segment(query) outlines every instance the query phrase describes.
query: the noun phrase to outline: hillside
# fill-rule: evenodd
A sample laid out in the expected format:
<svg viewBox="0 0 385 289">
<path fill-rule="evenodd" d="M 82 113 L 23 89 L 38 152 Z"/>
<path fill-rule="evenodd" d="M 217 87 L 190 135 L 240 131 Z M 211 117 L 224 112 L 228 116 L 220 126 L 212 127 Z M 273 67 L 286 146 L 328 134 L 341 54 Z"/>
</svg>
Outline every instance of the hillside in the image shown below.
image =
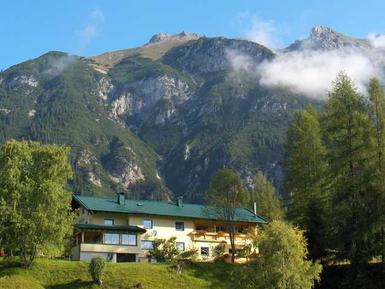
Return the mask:
<svg viewBox="0 0 385 289">
<path fill-rule="evenodd" d="M 170 266 L 165 264 L 135 263 L 108 263 L 106 269 L 103 280 L 103 288 L 110 289 L 127 289 L 131 288 L 160 289 L 186 289 L 190 288 L 199 289 L 214 289 L 228 288 L 229 282 L 222 274 L 231 268 L 230 265 L 222 264 L 198 264 L 185 268 L 181 276 L 178 276 Z M 33 289 L 48 288 L 52 289 L 97 288 L 101 287 L 94 285 L 88 273 L 88 262 L 83 262 L 69 261 L 42 259 L 38 259 L 37 262 L 31 270 L 27 270 L 12 267 L 6 268 L 0 260 L 0 289 Z M 143 287 L 138 287 L 139 283 Z"/>
<path fill-rule="evenodd" d="M 319 108 L 323 102 L 294 91 L 282 85 L 267 86 L 261 84 L 258 66 L 276 59 L 277 53 L 259 44 L 244 40 L 219 37 L 206 37 L 184 32 L 176 35 L 157 34 L 146 44 L 140 47 L 110 52 L 90 58 L 70 55 L 62 52 L 50 52 L 40 57 L 11 67 L 0 73 L 0 142 L 13 138 L 66 144 L 72 147 L 71 161 L 75 172 L 72 188 L 75 192 L 85 194 L 110 195 L 118 191 L 125 191 L 131 198 L 158 199 L 171 199 L 183 195 L 188 202 L 202 202 L 209 182 L 215 172 L 223 166 L 229 166 L 238 170 L 247 185 L 252 185 L 252 179 L 257 170 L 263 170 L 282 194 L 284 149 L 286 132 L 292 113 L 311 103 Z M 303 49 L 338 49 L 352 46 L 367 49 L 369 44 L 366 40 L 354 39 L 324 27 L 315 27 L 308 39 L 296 42 L 285 51 L 299 51 Z"/>
</svg>

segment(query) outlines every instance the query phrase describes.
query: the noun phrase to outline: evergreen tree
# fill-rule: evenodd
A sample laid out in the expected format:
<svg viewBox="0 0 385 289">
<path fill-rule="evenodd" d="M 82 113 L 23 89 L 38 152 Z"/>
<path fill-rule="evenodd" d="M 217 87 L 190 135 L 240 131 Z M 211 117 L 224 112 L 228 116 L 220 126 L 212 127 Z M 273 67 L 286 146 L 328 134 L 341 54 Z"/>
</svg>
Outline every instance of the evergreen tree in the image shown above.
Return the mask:
<svg viewBox="0 0 385 289">
<path fill-rule="evenodd" d="M 346 74 L 341 73 L 337 78 L 329 95 L 329 99 L 326 105 L 323 120 L 324 138 L 327 149 L 330 168 L 330 180 L 332 191 L 332 207 L 333 217 L 330 223 L 334 238 L 332 243 L 342 259 L 343 257 L 351 261 L 353 269 L 357 272 L 358 266 L 367 263 L 370 256 L 368 249 L 370 236 L 372 228 L 371 211 L 370 205 L 373 194 L 373 175 L 372 170 L 374 158 L 374 148 L 372 135 L 373 127 L 368 115 L 368 108 L 364 98 L 359 94 Z"/>
<path fill-rule="evenodd" d="M 273 185 L 266 177 L 261 171 L 258 171 L 254 180 L 255 186 L 251 192 L 250 203 L 250 207 L 254 207 L 254 201 L 256 204 L 256 208 L 257 214 L 265 218 L 269 221 L 276 220 L 282 220 L 284 217 L 284 212 L 281 201 L 275 193 L 275 189 Z"/>
<path fill-rule="evenodd" d="M 321 258 L 324 254 L 325 246 L 325 234 L 326 220 L 325 216 L 327 211 L 328 197 L 328 189 L 325 183 L 325 177 L 327 172 L 326 153 L 326 149 L 321 140 L 321 131 L 317 113 L 310 105 L 305 111 L 295 113 L 290 127 L 288 133 L 286 148 L 287 152 L 286 168 L 287 174 L 285 185 L 291 197 L 290 212 L 290 217 L 294 223 L 298 225 L 305 230 L 305 234 L 308 240 L 309 249 L 311 256 L 315 259 Z"/>
<path fill-rule="evenodd" d="M 375 228 L 378 232 L 378 251 L 382 257 L 382 263 L 385 270 L 385 191 L 385 118 L 385 93 L 378 79 L 374 78 L 370 82 L 369 88 L 370 102 L 370 116 L 373 122 L 374 126 L 375 152 L 377 157 L 373 169 L 376 177 L 375 182 L 375 191 L 376 193 L 373 199 L 372 208 L 374 223 Z"/>
</svg>

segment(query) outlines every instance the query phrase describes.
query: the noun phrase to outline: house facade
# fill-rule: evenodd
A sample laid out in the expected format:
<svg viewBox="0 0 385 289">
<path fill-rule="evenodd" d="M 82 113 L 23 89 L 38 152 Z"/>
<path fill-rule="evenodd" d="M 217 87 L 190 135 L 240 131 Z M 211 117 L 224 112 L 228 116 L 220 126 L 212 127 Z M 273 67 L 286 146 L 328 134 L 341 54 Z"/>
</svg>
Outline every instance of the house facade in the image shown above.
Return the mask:
<svg viewBox="0 0 385 289">
<path fill-rule="evenodd" d="M 200 259 L 209 260 L 213 258 L 214 247 L 224 243 L 226 252 L 230 250 L 230 244 L 229 235 L 226 231 L 225 223 L 217 216 L 209 211 L 205 206 L 193 204 L 184 204 L 180 198 L 177 203 L 172 203 L 142 200 L 127 200 L 123 194 L 119 194 L 116 198 L 103 198 L 74 195 L 72 205 L 79 213 L 77 221 L 74 227 L 74 245 L 72 249 L 72 259 L 77 260 L 89 260 L 95 256 L 100 256 L 113 262 L 149 262 L 148 253 L 153 247 L 153 239 L 168 239 L 175 236 L 177 248 L 182 251 L 197 248 Z M 241 250 L 251 243 L 250 236 L 256 233 L 258 224 L 267 223 L 264 219 L 246 208 L 237 208 L 234 222 L 237 232 L 235 238 L 236 249 Z"/>
</svg>

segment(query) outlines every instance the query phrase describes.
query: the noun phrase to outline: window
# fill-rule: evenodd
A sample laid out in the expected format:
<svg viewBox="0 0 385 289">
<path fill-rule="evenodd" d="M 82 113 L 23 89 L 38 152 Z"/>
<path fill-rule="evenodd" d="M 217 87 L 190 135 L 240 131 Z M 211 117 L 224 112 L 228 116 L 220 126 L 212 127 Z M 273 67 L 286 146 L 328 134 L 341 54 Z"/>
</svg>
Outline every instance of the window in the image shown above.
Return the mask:
<svg viewBox="0 0 385 289">
<path fill-rule="evenodd" d="M 105 233 L 104 236 L 104 243 L 107 244 L 119 244 L 119 234 L 113 233 Z"/>
<path fill-rule="evenodd" d="M 153 241 L 146 240 L 142 240 L 141 243 L 141 249 L 144 250 L 153 250 Z"/>
<path fill-rule="evenodd" d="M 150 219 L 144 219 L 143 224 L 144 228 L 147 229 L 152 229 L 153 227 L 153 221 Z"/>
<path fill-rule="evenodd" d="M 123 245 L 136 246 L 137 244 L 137 239 L 135 234 L 121 234 L 121 244 Z"/>
<path fill-rule="evenodd" d="M 184 251 L 185 249 L 185 243 L 183 242 L 176 242 L 176 248 L 180 251 Z"/>
<path fill-rule="evenodd" d="M 112 219 L 104 219 L 104 225 L 114 225 L 114 220 Z"/>
<path fill-rule="evenodd" d="M 208 257 L 209 255 L 209 247 L 201 247 L 200 250 L 200 255 L 204 257 Z"/>
<path fill-rule="evenodd" d="M 184 222 L 175 222 L 175 227 L 176 231 L 184 231 Z"/>
</svg>

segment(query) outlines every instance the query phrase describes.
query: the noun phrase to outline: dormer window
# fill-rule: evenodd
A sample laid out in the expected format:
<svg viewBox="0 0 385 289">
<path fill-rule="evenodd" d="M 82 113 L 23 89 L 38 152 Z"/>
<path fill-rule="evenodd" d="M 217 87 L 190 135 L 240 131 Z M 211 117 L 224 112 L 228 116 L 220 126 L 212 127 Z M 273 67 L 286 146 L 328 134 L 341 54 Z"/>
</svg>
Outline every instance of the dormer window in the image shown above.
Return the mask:
<svg viewBox="0 0 385 289">
<path fill-rule="evenodd" d="M 114 225 L 114 220 L 112 219 L 104 219 L 104 225 L 112 225 L 110 226 Z"/>
</svg>

